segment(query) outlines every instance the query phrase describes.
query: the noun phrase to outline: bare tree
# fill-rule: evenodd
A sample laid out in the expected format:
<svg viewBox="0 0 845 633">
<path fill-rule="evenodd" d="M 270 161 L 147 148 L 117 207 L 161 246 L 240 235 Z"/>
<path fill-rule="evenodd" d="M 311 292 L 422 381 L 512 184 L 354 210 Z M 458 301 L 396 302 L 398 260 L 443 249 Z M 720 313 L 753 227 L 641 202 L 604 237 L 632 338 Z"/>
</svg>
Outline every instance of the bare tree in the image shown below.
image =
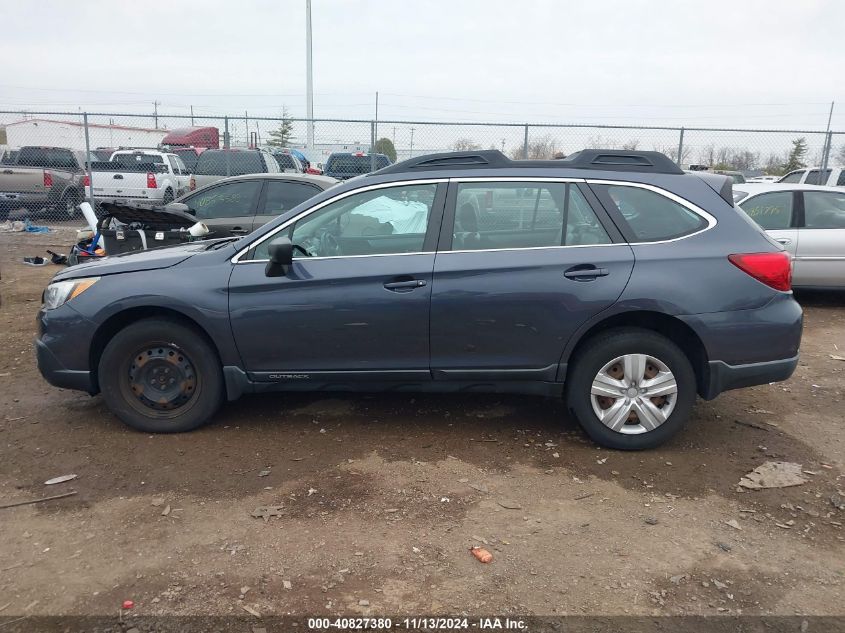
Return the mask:
<svg viewBox="0 0 845 633">
<path fill-rule="evenodd" d="M 665 146 L 655 146 L 654 150 L 662 153 L 669 157 L 674 162 L 680 164 L 687 164 L 688 162 L 693 149 L 688 146 L 683 147 L 682 155 L 679 159 L 678 154 L 678 146 L 675 145 Z"/>
<path fill-rule="evenodd" d="M 528 159 L 552 159 L 558 152 L 556 140 L 551 135 L 547 134 L 543 136 L 529 141 L 527 156 Z M 524 147 L 520 147 L 512 149 L 510 153 L 511 158 L 518 160 L 524 158 Z"/>
<path fill-rule="evenodd" d="M 839 147 L 839 149 L 836 155 L 836 159 L 840 164 L 845 165 L 845 145 Z"/>
<path fill-rule="evenodd" d="M 700 149 L 698 156 L 698 161 L 702 164 L 710 166 L 716 162 L 716 151 L 714 146 L 712 143 Z"/>
<path fill-rule="evenodd" d="M 458 139 L 452 144 L 451 149 L 454 151 L 470 151 L 477 150 L 481 149 L 481 145 L 477 144 L 471 139 L 464 137 Z"/>
</svg>

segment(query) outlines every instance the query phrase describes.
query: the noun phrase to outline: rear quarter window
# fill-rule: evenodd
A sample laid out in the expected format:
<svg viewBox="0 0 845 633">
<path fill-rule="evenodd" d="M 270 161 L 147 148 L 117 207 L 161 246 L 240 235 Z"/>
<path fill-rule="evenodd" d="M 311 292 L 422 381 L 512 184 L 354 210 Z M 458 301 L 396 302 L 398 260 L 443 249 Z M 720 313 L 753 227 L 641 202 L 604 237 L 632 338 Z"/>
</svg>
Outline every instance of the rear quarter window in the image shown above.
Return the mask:
<svg viewBox="0 0 845 633">
<path fill-rule="evenodd" d="M 668 240 L 686 236 L 706 228 L 708 223 L 705 219 L 684 206 L 657 192 L 639 187 L 624 185 L 603 185 L 599 187 L 604 203 L 614 206 L 626 226 L 633 242 L 654 242 Z"/>
</svg>

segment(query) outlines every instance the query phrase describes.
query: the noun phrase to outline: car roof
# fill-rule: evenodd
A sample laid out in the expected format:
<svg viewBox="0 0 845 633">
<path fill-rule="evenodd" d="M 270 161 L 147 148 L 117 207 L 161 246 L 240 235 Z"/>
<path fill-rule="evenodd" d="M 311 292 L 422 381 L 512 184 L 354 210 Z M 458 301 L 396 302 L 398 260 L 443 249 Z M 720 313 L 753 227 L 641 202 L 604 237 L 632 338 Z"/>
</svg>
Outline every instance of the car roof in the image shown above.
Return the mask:
<svg viewBox="0 0 845 633">
<path fill-rule="evenodd" d="M 323 189 L 327 189 L 341 181 L 334 178 L 326 176 L 309 174 L 283 173 L 277 173 L 258 173 L 233 176 L 216 181 L 206 186 L 217 185 L 223 182 L 238 181 L 258 179 L 278 180 L 296 182 L 305 182 L 318 185 Z"/>
<path fill-rule="evenodd" d="M 750 195 L 772 191 L 786 191 L 799 190 L 837 192 L 835 193 L 845 194 L 845 189 L 840 187 L 800 184 L 794 183 L 772 182 L 758 182 L 750 183 L 734 184 L 734 191 L 746 193 Z"/>
</svg>

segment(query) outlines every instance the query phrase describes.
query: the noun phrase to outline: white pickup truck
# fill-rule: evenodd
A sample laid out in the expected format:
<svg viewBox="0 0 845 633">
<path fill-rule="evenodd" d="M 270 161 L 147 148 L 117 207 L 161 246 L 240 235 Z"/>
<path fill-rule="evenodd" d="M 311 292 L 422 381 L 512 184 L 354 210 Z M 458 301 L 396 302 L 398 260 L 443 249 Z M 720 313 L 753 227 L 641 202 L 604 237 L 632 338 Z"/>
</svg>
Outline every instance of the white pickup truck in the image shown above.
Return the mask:
<svg viewBox="0 0 845 633">
<path fill-rule="evenodd" d="M 181 159 L 176 154 L 152 150 L 120 150 L 113 153 L 109 161 L 92 163 L 92 174 L 93 193 L 98 203 L 165 205 L 189 190 L 191 176 Z"/>
</svg>

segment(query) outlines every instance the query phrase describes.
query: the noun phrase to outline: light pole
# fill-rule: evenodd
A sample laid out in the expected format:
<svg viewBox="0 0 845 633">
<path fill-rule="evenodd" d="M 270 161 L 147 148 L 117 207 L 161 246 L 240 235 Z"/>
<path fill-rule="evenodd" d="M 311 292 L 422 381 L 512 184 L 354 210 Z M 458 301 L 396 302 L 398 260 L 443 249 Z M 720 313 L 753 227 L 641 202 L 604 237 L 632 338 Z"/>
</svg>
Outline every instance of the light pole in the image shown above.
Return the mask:
<svg viewBox="0 0 845 633">
<path fill-rule="evenodd" d="M 313 120 L 314 116 L 313 107 L 313 76 L 312 53 L 312 30 L 311 7 L 311 0 L 306 0 L 306 62 L 307 84 L 307 117 L 309 120 L 307 124 L 307 144 L 309 149 L 313 149 L 314 139 L 314 124 Z"/>
</svg>

